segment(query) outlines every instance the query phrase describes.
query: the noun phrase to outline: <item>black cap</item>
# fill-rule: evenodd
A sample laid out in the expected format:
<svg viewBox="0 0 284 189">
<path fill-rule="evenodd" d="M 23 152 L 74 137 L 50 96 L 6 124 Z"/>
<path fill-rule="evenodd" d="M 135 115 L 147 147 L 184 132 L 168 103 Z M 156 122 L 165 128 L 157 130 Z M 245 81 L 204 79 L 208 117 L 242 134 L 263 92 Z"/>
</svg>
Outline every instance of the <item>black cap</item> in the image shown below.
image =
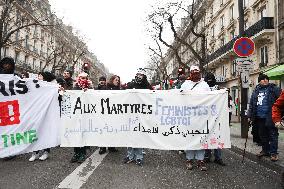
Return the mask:
<svg viewBox="0 0 284 189">
<path fill-rule="evenodd" d="M 258 78 L 258 82 L 260 82 L 262 80 L 267 79 L 269 82 L 269 78 L 266 74 L 260 73 L 259 77 Z"/>
<path fill-rule="evenodd" d="M 43 72 L 39 73 L 43 76 L 43 80 L 49 82 L 54 81 L 52 80 L 56 79 L 56 76 L 50 72 L 44 71 L 46 72 Z"/>
<path fill-rule="evenodd" d="M 206 74 L 204 78 L 204 81 L 208 83 L 207 84 L 210 86 L 208 87 L 212 87 L 216 85 L 216 79 L 213 73 L 210 72 L 206 73 Z"/>
</svg>

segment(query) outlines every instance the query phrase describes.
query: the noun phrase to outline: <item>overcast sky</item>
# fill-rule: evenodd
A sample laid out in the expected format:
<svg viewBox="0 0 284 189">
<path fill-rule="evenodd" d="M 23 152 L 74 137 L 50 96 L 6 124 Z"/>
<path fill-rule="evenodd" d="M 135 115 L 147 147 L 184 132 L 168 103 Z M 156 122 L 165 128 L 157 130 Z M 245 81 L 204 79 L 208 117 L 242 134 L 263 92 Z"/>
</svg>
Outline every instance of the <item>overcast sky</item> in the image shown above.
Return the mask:
<svg viewBox="0 0 284 189">
<path fill-rule="evenodd" d="M 147 59 L 144 45 L 147 41 L 145 33 L 145 18 L 151 7 L 150 5 L 158 1 L 154 0 L 76 0 L 49 0 L 52 9 L 60 19 L 64 16 L 64 24 L 71 25 L 77 29 L 80 30 L 81 34 L 86 36 L 87 41 L 86 41 L 90 51 L 94 53 L 98 58 L 111 72 L 120 76 L 123 83 L 130 81 L 135 76 L 137 68 L 146 66 Z M 171 1 L 169 0 L 165 0 L 162 2 Z"/>
</svg>

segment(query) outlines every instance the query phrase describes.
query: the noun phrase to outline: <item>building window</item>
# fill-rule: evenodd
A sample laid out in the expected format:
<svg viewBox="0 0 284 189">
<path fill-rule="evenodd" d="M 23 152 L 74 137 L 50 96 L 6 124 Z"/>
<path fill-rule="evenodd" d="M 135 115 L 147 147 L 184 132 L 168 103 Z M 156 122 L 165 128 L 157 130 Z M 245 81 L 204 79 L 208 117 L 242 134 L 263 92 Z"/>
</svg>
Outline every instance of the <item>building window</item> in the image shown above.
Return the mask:
<svg viewBox="0 0 284 189">
<path fill-rule="evenodd" d="M 16 32 L 16 43 L 20 42 L 19 41 L 19 35 L 20 31 L 18 29 Z"/>
<path fill-rule="evenodd" d="M 243 0 L 243 6 L 245 10 L 248 6 L 248 1 L 250 0 Z"/>
<path fill-rule="evenodd" d="M 224 27 L 224 16 L 221 16 L 220 19 L 220 21 L 221 31 Z"/>
<path fill-rule="evenodd" d="M 25 37 L 25 46 L 29 51 L 29 46 L 28 42 L 29 40 L 29 36 L 27 34 Z"/>
<path fill-rule="evenodd" d="M 222 75 L 222 76 L 226 76 L 225 70 L 225 66 L 223 65 L 221 69 Z"/>
<path fill-rule="evenodd" d="M 16 52 L 15 55 L 14 59 L 15 61 L 16 64 L 18 62 L 19 52 Z"/>
<path fill-rule="evenodd" d="M 233 20 L 234 18 L 234 5 L 231 5 L 230 8 L 230 20 Z"/>
<path fill-rule="evenodd" d="M 215 26 L 214 24 L 211 28 L 211 35 L 214 39 L 215 33 Z"/>
<path fill-rule="evenodd" d="M 260 49 L 260 63 L 259 67 L 267 66 L 268 62 L 268 47 L 266 46 L 262 47 Z"/>
<path fill-rule="evenodd" d="M 4 48 L 4 57 L 6 57 L 9 51 L 9 48 Z"/>
<path fill-rule="evenodd" d="M 224 46 L 225 44 L 225 38 L 223 36 L 221 39 L 221 46 Z"/>
<path fill-rule="evenodd" d="M 28 56 L 25 56 L 24 61 L 25 64 L 27 64 L 28 58 Z"/>
<path fill-rule="evenodd" d="M 35 63 L 36 59 L 33 59 L 33 61 L 32 68 L 35 69 Z"/>
<path fill-rule="evenodd" d="M 205 18 L 203 16 L 201 19 L 201 27 L 204 28 L 205 26 Z"/>
<path fill-rule="evenodd" d="M 244 23 L 244 28 L 245 30 L 248 29 L 248 20 L 245 20 Z"/>
<path fill-rule="evenodd" d="M 266 7 L 264 7 L 258 11 L 259 15 L 259 19 L 263 19 L 262 18 L 267 16 Z"/>
<path fill-rule="evenodd" d="M 230 38 L 232 41 L 235 37 L 235 30 L 232 30 L 230 33 Z"/>
<path fill-rule="evenodd" d="M 231 74 L 233 75 L 231 76 L 236 76 L 236 65 L 237 67 L 236 61 L 232 61 L 232 69 L 230 70 L 232 70 Z"/>
</svg>

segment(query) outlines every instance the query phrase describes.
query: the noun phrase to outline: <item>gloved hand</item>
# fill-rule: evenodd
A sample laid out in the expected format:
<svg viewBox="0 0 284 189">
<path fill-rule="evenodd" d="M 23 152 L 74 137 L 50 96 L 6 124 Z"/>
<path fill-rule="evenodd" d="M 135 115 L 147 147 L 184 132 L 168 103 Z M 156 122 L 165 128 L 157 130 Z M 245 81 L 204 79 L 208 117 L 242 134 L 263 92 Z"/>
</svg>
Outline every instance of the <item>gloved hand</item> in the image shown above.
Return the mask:
<svg viewBox="0 0 284 189">
<path fill-rule="evenodd" d="M 279 129 L 280 130 L 284 130 L 284 126 L 282 122 L 276 122 L 275 125 L 275 127 Z"/>
</svg>

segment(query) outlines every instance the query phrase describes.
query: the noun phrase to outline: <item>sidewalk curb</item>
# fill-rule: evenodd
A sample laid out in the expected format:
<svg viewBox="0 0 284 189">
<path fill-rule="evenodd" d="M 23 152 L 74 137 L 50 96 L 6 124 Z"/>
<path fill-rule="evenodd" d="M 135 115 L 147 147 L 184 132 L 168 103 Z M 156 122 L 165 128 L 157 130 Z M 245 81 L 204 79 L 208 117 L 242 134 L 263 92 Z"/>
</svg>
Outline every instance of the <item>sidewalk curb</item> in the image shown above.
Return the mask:
<svg viewBox="0 0 284 189">
<path fill-rule="evenodd" d="M 246 158 L 247 158 L 262 165 L 263 166 L 272 170 L 280 174 L 281 178 L 281 182 L 283 189 L 284 187 L 284 169 L 283 165 L 282 165 L 277 162 L 273 162 L 268 158 L 259 158 L 253 153 L 246 151 L 245 153 L 245 157 L 244 162 Z M 243 156 L 244 149 L 242 149 L 236 146 L 232 145 L 230 150 L 238 154 Z"/>
</svg>

